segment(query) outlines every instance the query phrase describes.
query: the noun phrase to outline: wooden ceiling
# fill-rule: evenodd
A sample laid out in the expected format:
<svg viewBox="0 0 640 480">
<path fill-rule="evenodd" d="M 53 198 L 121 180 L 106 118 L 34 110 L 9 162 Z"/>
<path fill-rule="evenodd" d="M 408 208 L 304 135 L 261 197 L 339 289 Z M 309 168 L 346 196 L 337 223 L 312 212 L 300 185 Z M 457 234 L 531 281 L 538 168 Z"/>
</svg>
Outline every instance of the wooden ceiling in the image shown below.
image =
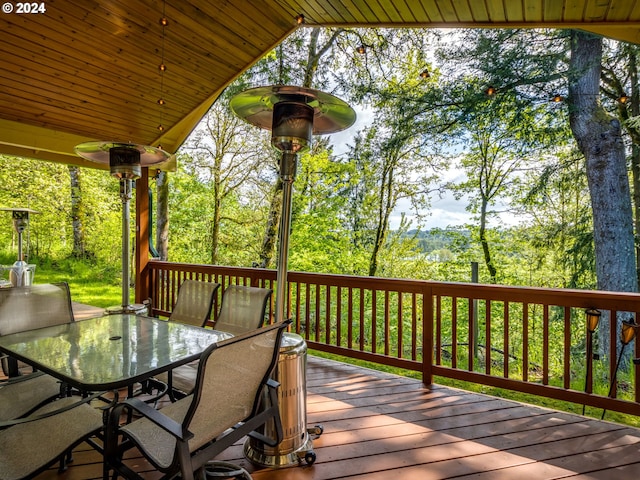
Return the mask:
<svg viewBox="0 0 640 480">
<path fill-rule="evenodd" d="M 165 0 L 47 0 L 36 5 L 7 0 L 0 18 L 0 153 L 91 166 L 74 154 L 74 145 L 88 141 L 132 142 L 162 147 L 171 152 L 176 151 L 221 92 L 228 84 L 297 28 L 296 17 L 304 14 L 305 26 L 514 27 L 537 27 L 580 28 L 617 39 L 640 44 L 640 0 Z M 25 6 L 30 10 L 39 5 L 36 13 L 24 13 Z M 163 16 L 169 21 L 165 28 L 159 22 Z M 163 74 L 158 67 L 162 62 L 167 66 Z M 157 104 L 160 97 L 166 101 L 164 107 Z"/>
</svg>

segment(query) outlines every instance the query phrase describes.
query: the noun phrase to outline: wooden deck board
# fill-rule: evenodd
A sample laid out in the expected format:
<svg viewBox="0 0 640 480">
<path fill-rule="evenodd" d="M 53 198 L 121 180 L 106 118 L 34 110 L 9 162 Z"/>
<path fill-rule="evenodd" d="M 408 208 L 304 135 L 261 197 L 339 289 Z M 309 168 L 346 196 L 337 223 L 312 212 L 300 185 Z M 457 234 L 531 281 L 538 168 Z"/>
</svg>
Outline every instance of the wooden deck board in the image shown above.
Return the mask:
<svg viewBox="0 0 640 480">
<path fill-rule="evenodd" d="M 419 381 L 321 359 L 309 357 L 307 372 L 307 426 L 322 425 L 324 433 L 313 440 L 313 450 L 317 457 L 316 464 L 275 469 L 255 468 L 244 458 L 242 442 L 226 450 L 220 458 L 238 463 L 251 472 L 255 480 L 329 480 L 333 479 L 374 480 L 429 480 L 455 478 L 480 480 L 545 479 L 568 478 L 574 479 L 621 480 L 640 477 L 640 430 L 612 423 L 436 385 L 426 389 Z M 100 455 L 84 446 L 76 451 L 73 463 L 63 475 L 52 469 L 38 476 L 37 480 L 90 480 L 101 476 Z M 150 480 L 158 477 L 143 459 L 134 456 L 130 462 Z"/>
</svg>

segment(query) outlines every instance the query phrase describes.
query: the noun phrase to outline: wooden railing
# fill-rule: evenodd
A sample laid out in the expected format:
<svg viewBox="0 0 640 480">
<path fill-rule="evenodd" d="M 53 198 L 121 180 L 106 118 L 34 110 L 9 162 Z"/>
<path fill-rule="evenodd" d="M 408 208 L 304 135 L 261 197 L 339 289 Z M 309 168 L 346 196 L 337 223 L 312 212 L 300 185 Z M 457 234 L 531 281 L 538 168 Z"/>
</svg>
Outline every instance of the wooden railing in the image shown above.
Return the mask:
<svg viewBox="0 0 640 480">
<path fill-rule="evenodd" d="M 591 308 L 601 310 L 603 321 L 595 337 L 604 332 L 607 318 L 636 319 L 640 311 L 640 295 L 608 292 L 515 287 L 289 272 L 286 312 L 294 321 L 293 330 L 305 338 L 309 348 L 420 372 L 426 385 L 432 383 L 434 376 L 448 377 L 635 415 L 640 414 L 639 365 L 631 364 L 617 372 L 615 368 L 619 357 L 618 334 L 614 328 L 608 335 L 611 348 L 606 352 L 599 351 L 600 359 L 593 362 L 593 383 L 584 381 L 587 362 L 585 350 L 586 333 L 585 310 Z M 222 283 L 221 291 L 229 284 L 257 285 L 276 289 L 276 272 L 272 270 L 181 264 L 151 261 L 147 267 L 153 314 L 166 315 L 171 311 L 180 284 L 186 277 Z M 640 357 L 638 343 L 634 341 L 626 347 L 631 357 Z M 272 319 L 275 311 L 274 295 L 268 308 Z"/>
</svg>

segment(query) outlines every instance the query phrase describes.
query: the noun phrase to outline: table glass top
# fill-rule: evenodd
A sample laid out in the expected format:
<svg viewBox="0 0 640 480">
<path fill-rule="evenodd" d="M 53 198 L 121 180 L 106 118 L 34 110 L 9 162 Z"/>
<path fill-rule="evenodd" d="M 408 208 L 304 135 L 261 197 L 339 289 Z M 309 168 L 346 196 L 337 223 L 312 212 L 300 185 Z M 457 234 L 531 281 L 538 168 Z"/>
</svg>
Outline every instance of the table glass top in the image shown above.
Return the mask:
<svg viewBox="0 0 640 480">
<path fill-rule="evenodd" d="M 76 386 L 88 390 L 119 388 L 195 359 L 209 345 L 233 336 L 227 333 L 131 314 L 115 314 L 0 337 L 1 350 Z"/>
</svg>

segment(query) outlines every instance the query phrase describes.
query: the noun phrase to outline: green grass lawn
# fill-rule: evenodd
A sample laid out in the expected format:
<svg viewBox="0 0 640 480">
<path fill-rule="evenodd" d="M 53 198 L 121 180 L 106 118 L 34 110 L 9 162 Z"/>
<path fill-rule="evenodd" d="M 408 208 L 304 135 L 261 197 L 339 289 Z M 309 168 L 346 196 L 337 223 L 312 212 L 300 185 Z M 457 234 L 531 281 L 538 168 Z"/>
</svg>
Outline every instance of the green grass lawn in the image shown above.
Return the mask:
<svg viewBox="0 0 640 480">
<path fill-rule="evenodd" d="M 53 283 L 65 281 L 69 284 L 72 300 L 78 302 L 104 308 L 122 304 L 122 294 L 120 278 L 121 274 L 121 265 L 105 266 L 96 266 L 87 261 L 74 260 L 46 261 L 32 260 L 28 262 L 36 265 L 34 283 Z M 8 258 L 0 257 L 0 261 L 5 265 L 10 265 L 15 261 Z"/>
</svg>

